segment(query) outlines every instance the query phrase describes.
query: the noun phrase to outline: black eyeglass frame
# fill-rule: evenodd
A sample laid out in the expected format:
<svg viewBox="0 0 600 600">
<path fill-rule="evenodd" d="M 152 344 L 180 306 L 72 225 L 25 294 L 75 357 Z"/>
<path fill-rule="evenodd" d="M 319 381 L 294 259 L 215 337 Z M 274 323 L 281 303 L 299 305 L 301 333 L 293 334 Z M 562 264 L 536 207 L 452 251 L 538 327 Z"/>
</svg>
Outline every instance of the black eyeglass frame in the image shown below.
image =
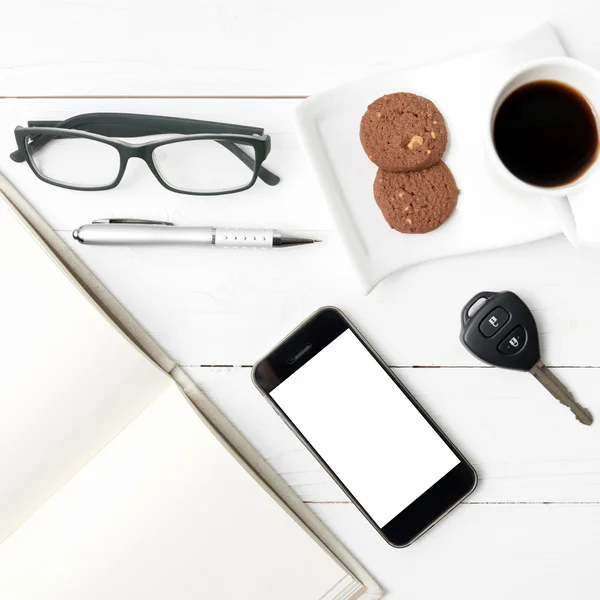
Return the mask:
<svg viewBox="0 0 600 600">
<path fill-rule="evenodd" d="M 253 186 L 259 178 L 269 185 L 277 185 L 281 179 L 262 165 L 271 149 L 270 137 L 260 128 L 206 121 L 168 117 L 122 113 L 92 113 L 73 117 L 64 121 L 29 121 L 27 127 L 18 126 L 14 132 L 18 150 L 10 155 L 15 162 L 26 162 L 37 177 L 45 182 L 62 188 L 80 191 L 100 191 L 112 189 L 118 186 L 124 175 L 129 159 L 136 157 L 143 160 L 161 185 L 173 192 L 199 196 L 223 195 L 244 191 Z M 222 145 L 253 171 L 249 183 L 234 188 L 214 191 L 193 191 L 172 186 L 163 177 L 154 162 L 153 153 L 157 147 L 192 140 L 212 140 Z M 38 150 L 56 137 L 83 138 L 105 143 L 119 152 L 120 164 L 118 174 L 110 184 L 99 186 L 79 186 L 71 185 L 49 178 L 39 171 L 31 155 L 29 145 L 36 145 Z M 111 137 L 139 137 L 158 134 L 173 134 L 170 138 L 137 144 L 133 144 Z M 248 155 L 240 146 L 251 146 L 254 151 L 254 158 Z"/>
</svg>

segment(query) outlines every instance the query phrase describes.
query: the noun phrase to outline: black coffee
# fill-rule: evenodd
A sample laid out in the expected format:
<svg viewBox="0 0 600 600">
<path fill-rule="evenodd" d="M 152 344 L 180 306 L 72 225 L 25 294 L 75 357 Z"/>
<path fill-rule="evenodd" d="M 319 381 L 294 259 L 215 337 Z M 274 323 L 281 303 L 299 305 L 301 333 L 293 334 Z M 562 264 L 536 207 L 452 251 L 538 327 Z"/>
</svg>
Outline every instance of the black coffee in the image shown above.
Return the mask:
<svg viewBox="0 0 600 600">
<path fill-rule="evenodd" d="M 498 155 L 509 171 L 526 183 L 544 187 L 554 187 L 571 183 L 580 177 L 595 160 L 598 150 L 598 133 L 595 115 L 592 108 L 583 95 L 570 86 L 556 81 L 541 80 L 526 84 L 512 92 L 504 101 L 498 110 L 493 129 L 494 144 Z"/>
</svg>

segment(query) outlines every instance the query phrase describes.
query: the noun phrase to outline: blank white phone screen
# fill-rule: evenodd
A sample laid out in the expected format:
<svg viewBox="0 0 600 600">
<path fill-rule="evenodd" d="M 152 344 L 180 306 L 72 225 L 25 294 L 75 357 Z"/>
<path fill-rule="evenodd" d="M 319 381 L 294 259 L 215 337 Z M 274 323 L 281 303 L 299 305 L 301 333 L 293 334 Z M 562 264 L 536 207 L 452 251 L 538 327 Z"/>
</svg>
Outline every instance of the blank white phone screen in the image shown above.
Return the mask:
<svg viewBox="0 0 600 600">
<path fill-rule="evenodd" d="M 288 378 L 271 391 L 271 396 L 380 528 L 385 525 L 457 465 L 461 462 L 352 332 L 346 330 Z"/>
</svg>

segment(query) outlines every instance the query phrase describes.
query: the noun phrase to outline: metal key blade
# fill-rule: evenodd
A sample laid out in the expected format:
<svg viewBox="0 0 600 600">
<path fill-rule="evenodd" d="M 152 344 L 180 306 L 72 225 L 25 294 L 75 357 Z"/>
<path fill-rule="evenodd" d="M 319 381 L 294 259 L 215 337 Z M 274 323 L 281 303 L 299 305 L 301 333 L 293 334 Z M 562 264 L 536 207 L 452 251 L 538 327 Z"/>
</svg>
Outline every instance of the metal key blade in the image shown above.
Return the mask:
<svg viewBox="0 0 600 600">
<path fill-rule="evenodd" d="M 574 414 L 578 421 L 585 425 L 591 425 L 593 421 L 591 413 L 577 402 L 566 387 L 548 368 L 540 359 L 529 372 L 557 399 L 564 405 L 568 407 Z"/>
</svg>

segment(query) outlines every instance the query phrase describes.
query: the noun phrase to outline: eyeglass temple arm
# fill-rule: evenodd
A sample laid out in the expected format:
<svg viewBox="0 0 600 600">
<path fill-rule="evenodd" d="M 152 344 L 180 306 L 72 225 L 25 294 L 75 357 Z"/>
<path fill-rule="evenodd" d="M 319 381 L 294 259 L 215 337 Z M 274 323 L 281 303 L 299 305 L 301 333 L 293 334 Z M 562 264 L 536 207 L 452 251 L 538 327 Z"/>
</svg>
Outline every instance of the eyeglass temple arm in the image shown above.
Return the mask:
<svg viewBox="0 0 600 600">
<path fill-rule="evenodd" d="M 264 135 L 264 129 L 248 126 L 180 118 L 120 113 L 91 113 L 73 117 L 63 121 L 31 121 L 27 123 L 31 127 L 55 127 L 69 129 L 76 129 L 111 137 L 138 137 L 165 133 L 198 134 L 204 133 L 250 135 Z M 223 140 L 217 140 L 220 144 L 233 154 L 253 171 L 255 167 L 255 160 L 234 143 Z M 266 184 L 273 186 L 279 183 L 281 178 L 261 165 L 258 175 Z M 40 134 L 32 143 L 35 150 L 39 150 L 51 140 L 52 136 Z M 25 158 L 19 150 L 11 154 L 11 158 L 16 162 L 23 162 Z M 270 139 L 267 135 L 266 146 L 266 156 L 270 150 Z"/>
</svg>

